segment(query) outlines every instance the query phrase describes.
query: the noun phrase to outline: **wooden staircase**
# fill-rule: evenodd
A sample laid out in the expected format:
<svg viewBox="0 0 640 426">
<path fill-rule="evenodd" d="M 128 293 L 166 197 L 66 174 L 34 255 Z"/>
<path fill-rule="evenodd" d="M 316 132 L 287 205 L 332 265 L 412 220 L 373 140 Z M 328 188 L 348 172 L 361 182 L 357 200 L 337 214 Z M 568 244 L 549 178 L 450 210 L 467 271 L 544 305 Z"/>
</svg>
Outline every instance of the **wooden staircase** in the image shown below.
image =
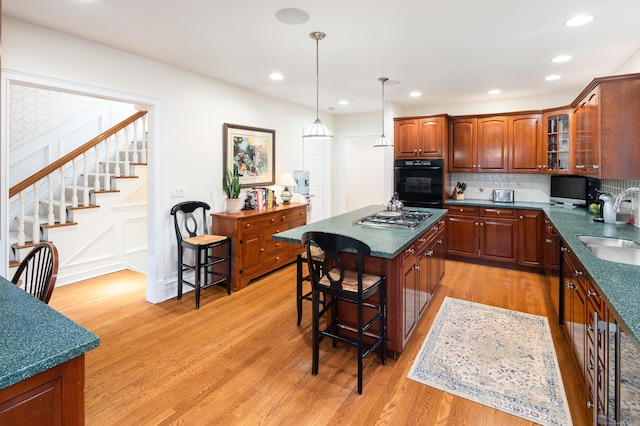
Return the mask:
<svg viewBox="0 0 640 426">
<path fill-rule="evenodd" d="M 53 242 L 62 254 L 65 248 L 60 246 L 61 240 L 68 241 L 69 235 L 57 241 L 56 233 L 64 229 L 67 234 L 79 225 L 80 218 L 90 216 L 90 220 L 97 221 L 99 216 L 109 215 L 108 212 L 97 213 L 102 203 L 111 204 L 100 197 L 117 197 L 121 192 L 121 187 L 127 187 L 126 182 L 146 178 L 147 152 L 148 148 L 147 133 L 147 111 L 139 111 L 126 119 L 9 189 L 11 214 L 16 218 L 10 224 L 10 250 L 9 269 L 15 268 L 32 246 L 43 240 Z"/>
</svg>

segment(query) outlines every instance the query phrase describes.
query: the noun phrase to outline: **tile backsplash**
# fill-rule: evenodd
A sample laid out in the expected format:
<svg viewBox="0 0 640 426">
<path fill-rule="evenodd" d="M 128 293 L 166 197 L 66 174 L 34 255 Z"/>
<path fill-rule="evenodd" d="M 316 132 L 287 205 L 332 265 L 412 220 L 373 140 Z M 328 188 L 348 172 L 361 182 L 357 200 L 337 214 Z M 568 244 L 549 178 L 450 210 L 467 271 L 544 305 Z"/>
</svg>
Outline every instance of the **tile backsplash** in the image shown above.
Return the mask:
<svg viewBox="0 0 640 426">
<path fill-rule="evenodd" d="M 458 181 L 467 183 L 467 187 L 464 194 L 465 199 L 486 200 L 492 200 L 492 189 L 514 189 L 514 201 L 549 203 L 550 181 L 550 175 L 544 174 L 508 174 L 486 173 L 451 173 L 449 182 L 450 187 L 445 189 L 450 195 Z M 602 179 L 601 184 L 601 190 L 610 193 L 615 197 L 625 189 L 632 187 L 640 187 L 640 180 Z M 625 208 L 633 208 L 634 225 L 640 228 L 640 193 L 631 193 L 625 199 L 632 200 L 631 206 L 626 204 Z"/>
<path fill-rule="evenodd" d="M 467 187 L 464 193 L 465 199 L 488 200 L 492 200 L 492 189 L 514 189 L 514 201 L 549 203 L 549 194 L 550 176 L 542 174 L 508 174 L 486 173 L 450 173 L 450 183 L 451 187 L 447 189 L 450 195 L 458 181 L 467 183 Z"/>
</svg>

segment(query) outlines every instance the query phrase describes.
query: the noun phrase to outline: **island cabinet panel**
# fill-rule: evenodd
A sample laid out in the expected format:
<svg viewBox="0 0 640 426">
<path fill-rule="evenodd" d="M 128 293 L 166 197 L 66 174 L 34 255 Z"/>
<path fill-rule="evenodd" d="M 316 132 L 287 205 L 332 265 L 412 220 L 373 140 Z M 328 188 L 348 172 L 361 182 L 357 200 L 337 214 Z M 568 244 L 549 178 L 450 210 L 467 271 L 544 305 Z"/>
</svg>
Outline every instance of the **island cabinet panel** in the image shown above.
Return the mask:
<svg viewBox="0 0 640 426">
<path fill-rule="evenodd" d="M 232 240 L 231 247 L 231 287 L 235 292 L 247 286 L 251 280 L 294 261 L 298 252 L 302 251 L 301 245 L 277 241 L 270 238 L 274 234 L 306 224 L 307 216 L 307 204 L 289 204 L 263 210 L 251 210 L 238 213 L 215 213 L 211 215 L 212 224 L 211 228 L 213 234 L 230 236 Z"/>
<path fill-rule="evenodd" d="M 509 172 L 518 173 L 536 173 L 546 171 L 546 168 L 542 168 L 543 162 L 541 157 L 542 151 L 542 114 L 527 114 L 523 115 L 509 116 Z"/>
<path fill-rule="evenodd" d="M 84 354 L 28 378 L 15 384 L 0 390 L 0 425 L 84 425 Z"/>
<path fill-rule="evenodd" d="M 443 114 L 444 115 L 419 117 L 395 118 L 394 150 L 395 158 L 405 159 L 418 158 L 443 158 L 447 142 L 448 120 L 447 116 Z"/>
<path fill-rule="evenodd" d="M 432 297 L 439 284 L 439 277 L 444 274 L 444 262 L 442 257 L 442 265 L 438 266 L 437 246 L 442 245 L 438 243 L 438 239 L 445 239 L 445 221 L 442 219 L 424 232 L 416 237 L 404 251 L 392 259 L 376 257 L 365 257 L 365 272 L 378 275 L 385 275 L 387 279 L 387 351 L 395 356 L 401 353 L 412 336 Z M 338 315 L 340 322 L 355 327 L 357 315 L 356 308 L 350 304 L 344 303 L 339 305 Z M 341 258 L 346 268 L 355 268 L 355 256 L 350 253 L 342 253 Z M 365 318 L 370 318 L 373 313 L 365 311 Z M 378 301 L 378 295 L 373 295 L 374 300 Z M 377 332 L 378 328 L 374 326 L 373 330 Z"/>
</svg>

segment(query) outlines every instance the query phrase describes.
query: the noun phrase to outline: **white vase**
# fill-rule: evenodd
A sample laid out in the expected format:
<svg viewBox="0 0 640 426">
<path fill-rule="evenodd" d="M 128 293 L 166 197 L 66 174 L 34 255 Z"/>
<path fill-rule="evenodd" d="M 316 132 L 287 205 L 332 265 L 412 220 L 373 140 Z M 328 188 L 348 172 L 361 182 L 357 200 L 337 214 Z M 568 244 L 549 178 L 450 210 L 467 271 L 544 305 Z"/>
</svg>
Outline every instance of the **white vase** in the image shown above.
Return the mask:
<svg viewBox="0 0 640 426">
<path fill-rule="evenodd" d="M 242 205 L 242 200 L 238 198 L 234 198 L 234 199 L 227 198 L 226 201 L 226 212 L 229 213 L 237 213 L 241 211 Z"/>
</svg>

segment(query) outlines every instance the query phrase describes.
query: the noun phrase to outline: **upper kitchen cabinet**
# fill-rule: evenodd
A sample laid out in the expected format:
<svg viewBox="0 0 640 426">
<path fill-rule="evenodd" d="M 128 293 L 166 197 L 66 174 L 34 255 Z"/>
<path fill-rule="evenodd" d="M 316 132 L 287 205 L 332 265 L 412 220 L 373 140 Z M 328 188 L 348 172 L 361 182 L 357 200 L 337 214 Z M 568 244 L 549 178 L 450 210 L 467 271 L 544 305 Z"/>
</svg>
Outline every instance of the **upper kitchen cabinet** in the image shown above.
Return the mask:
<svg viewBox="0 0 640 426">
<path fill-rule="evenodd" d="M 449 153 L 449 170 L 453 172 L 473 172 L 477 171 L 477 139 L 476 135 L 477 125 L 477 118 L 473 117 L 459 117 L 451 119 L 450 124 Z"/>
<path fill-rule="evenodd" d="M 395 118 L 395 127 L 394 144 L 395 158 L 403 159 L 420 158 L 443 158 L 446 148 L 448 120 L 447 115 L 443 114 L 442 115 L 418 117 Z"/>
<path fill-rule="evenodd" d="M 582 174 L 588 174 L 604 179 L 640 179 L 640 113 L 640 74 L 632 74 L 594 79 L 572 104 L 573 108 L 575 152 L 575 171 Z"/>
<path fill-rule="evenodd" d="M 538 113 L 526 114 L 509 116 L 508 120 L 509 126 L 509 164 L 508 168 L 509 172 L 518 173 L 535 173 L 545 171 L 541 158 L 542 144 L 542 114 Z"/>
<path fill-rule="evenodd" d="M 508 116 L 497 116 L 493 117 L 455 117 L 451 120 L 449 146 L 449 170 L 453 172 L 504 172 L 508 171 L 509 135 Z"/>
<path fill-rule="evenodd" d="M 478 171 L 491 172 L 508 172 L 509 141 L 508 116 L 495 116 L 478 118 L 477 143 L 477 167 Z"/>
<path fill-rule="evenodd" d="M 542 162 L 541 171 L 555 174 L 568 173 L 572 172 L 573 168 L 571 152 L 573 152 L 572 148 L 570 144 L 571 138 L 571 125 L 573 122 L 570 118 L 573 114 L 573 110 L 567 107 L 560 109 L 548 110 L 544 112 L 542 121 L 543 125 L 543 143 L 541 149 L 541 160 Z"/>
</svg>

